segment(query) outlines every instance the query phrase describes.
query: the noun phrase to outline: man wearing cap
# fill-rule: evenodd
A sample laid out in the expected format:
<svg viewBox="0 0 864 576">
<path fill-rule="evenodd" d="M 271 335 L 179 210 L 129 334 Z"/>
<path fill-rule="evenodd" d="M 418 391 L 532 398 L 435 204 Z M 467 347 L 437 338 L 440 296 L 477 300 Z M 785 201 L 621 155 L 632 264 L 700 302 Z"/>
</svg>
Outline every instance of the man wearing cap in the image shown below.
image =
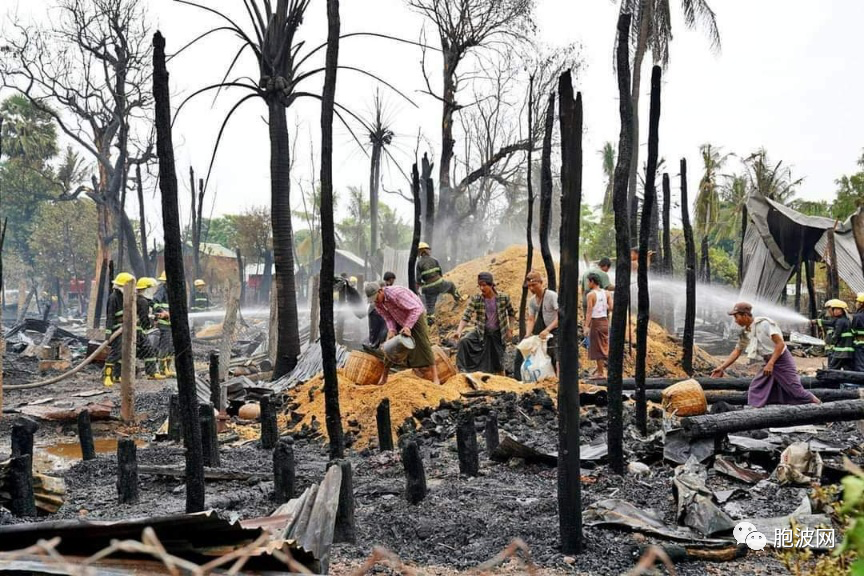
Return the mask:
<svg viewBox="0 0 864 576">
<path fill-rule="evenodd" d="M 722 377 L 726 369 L 734 363 L 743 352 L 751 359 L 761 357 L 765 363 L 762 373 L 753 379 L 748 389 L 748 405 L 759 408 L 769 404 L 797 405 L 810 403 L 821 404 L 820 400 L 802 386 L 794 361 L 784 342 L 780 328 L 774 321 L 766 317 L 753 317 L 751 304 L 745 302 L 738 302 L 729 313 L 742 329 L 737 345 L 727 359 L 711 373 L 711 377 Z"/>
<path fill-rule="evenodd" d="M 467 372 L 479 371 L 489 373 L 503 374 L 504 368 L 504 359 L 507 343 L 512 339 L 511 320 L 516 321 L 516 315 L 509 296 L 496 291 L 493 275 L 489 272 L 481 272 L 478 276 L 478 286 L 481 293 L 473 296 L 465 311 L 457 329 L 456 338 L 460 340 L 457 356 L 457 365 L 460 371 Z M 462 334 L 466 326 L 473 318 L 475 325 L 475 330 L 463 339 Z"/>
<path fill-rule="evenodd" d="M 856 311 L 852 318 L 851 325 L 854 341 L 854 371 L 864 371 L 864 292 L 859 292 L 856 297 Z"/>
<path fill-rule="evenodd" d="M 454 308 L 461 300 L 461 296 L 453 283 L 443 278 L 443 272 L 439 262 L 430 254 L 430 246 L 425 241 L 418 244 L 419 256 L 416 266 L 416 277 L 425 301 L 427 320 L 430 325 L 435 321 L 435 308 L 439 294 L 450 293 L 454 299 Z"/>
<path fill-rule="evenodd" d="M 419 368 L 432 367 L 434 384 L 440 384 L 434 355 L 428 335 L 423 303 L 417 295 L 405 287 L 399 286 L 382 286 L 377 282 L 365 282 L 364 290 L 370 304 L 374 304 L 376 310 L 384 320 L 388 329 L 387 340 L 393 339 L 398 332 L 413 339 L 416 347 L 409 353 L 406 366 L 412 368 Z M 379 384 L 385 384 L 390 371 L 386 369 Z"/>
<path fill-rule="evenodd" d="M 552 339 L 547 342 L 547 350 L 557 374 L 557 350 L 559 333 L 558 328 L 558 296 L 556 292 L 548 289 L 545 284 L 544 276 L 538 271 L 533 270 L 526 276 L 524 285 L 529 291 L 532 296 L 528 302 L 528 308 L 526 316 L 526 334 L 539 336 L 544 342 L 551 335 Z"/>
<path fill-rule="evenodd" d="M 603 290 L 611 291 L 614 290 L 614 286 L 610 281 L 608 273 L 611 267 L 611 260 L 607 257 L 601 258 L 596 267 L 589 268 L 583 275 L 581 280 L 582 294 L 582 302 L 583 318 L 586 314 L 587 310 L 587 297 L 590 290 L 588 286 L 588 276 L 593 273 L 599 278 L 599 287 Z"/>
</svg>

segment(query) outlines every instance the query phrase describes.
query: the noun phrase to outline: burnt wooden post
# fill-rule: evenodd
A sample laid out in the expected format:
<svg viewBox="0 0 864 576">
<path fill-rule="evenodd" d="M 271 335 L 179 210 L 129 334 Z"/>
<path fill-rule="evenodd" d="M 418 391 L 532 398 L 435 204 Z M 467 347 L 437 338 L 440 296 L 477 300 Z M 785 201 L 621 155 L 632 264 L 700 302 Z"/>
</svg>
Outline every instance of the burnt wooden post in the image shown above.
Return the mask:
<svg viewBox="0 0 864 576">
<path fill-rule="evenodd" d="M 742 206 L 741 213 L 741 226 L 740 245 L 738 263 L 738 278 L 739 286 L 742 284 L 745 272 L 744 267 L 744 260 L 745 244 L 748 222 L 748 212 L 746 203 Z"/>
<path fill-rule="evenodd" d="M 552 139 L 554 128 L 555 94 L 553 91 L 549 96 L 544 125 L 544 134 L 541 153 L 541 178 L 539 235 L 541 254 L 546 272 L 548 289 L 556 291 L 557 282 L 554 261 L 549 245 L 549 235 L 551 224 L 552 201 L 553 191 L 553 180 L 551 162 Z"/>
<path fill-rule="evenodd" d="M 310 344 L 316 341 L 319 337 L 319 325 L 320 305 L 319 301 L 320 279 L 320 275 L 314 275 L 309 278 L 309 283 L 310 321 Z"/>
<path fill-rule="evenodd" d="M 693 376 L 693 355 L 696 305 L 696 259 L 695 246 L 689 212 L 689 202 L 687 192 L 687 168 L 686 159 L 682 158 L 680 162 L 682 224 L 685 241 L 685 262 L 686 296 L 683 342 L 682 367 L 688 375 Z"/>
<path fill-rule="evenodd" d="M 662 240 L 663 250 L 663 272 L 671 277 L 673 270 L 671 240 L 671 189 L 669 175 L 664 172 L 662 181 L 663 197 L 663 236 Z"/>
<path fill-rule="evenodd" d="M 210 390 L 210 401 L 213 405 L 220 413 L 224 411 L 225 407 L 221 405 L 220 352 L 212 349 L 209 353 L 209 368 Z"/>
<path fill-rule="evenodd" d="M 814 264 L 812 259 L 808 258 L 805 261 L 805 268 L 806 284 L 808 292 L 808 303 L 809 319 L 817 319 L 817 306 L 815 289 L 814 284 Z M 816 326 L 811 326 L 811 335 L 815 335 L 817 331 Z"/>
<path fill-rule="evenodd" d="M 459 466 L 460 473 L 468 476 L 477 476 L 479 473 L 479 461 L 476 431 L 473 414 L 468 413 L 460 416 L 457 426 L 456 433 L 457 446 Z"/>
<path fill-rule="evenodd" d="M 226 312 L 223 321 L 222 335 L 219 347 L 219 379 L 226 380 L 228 375 L 231 357 L 231 347 L 234 340 L 234 336 L 236 328 L 239 308 L 239 298 L 237 288 L 232 286 L 229 290 L 228 294 Z M 213 405 L 218 407 L 219 403 L 218 398 Z"/>
<path fill-rule="evenodd" d="M 87 410 L 81 410 L 78 415 L 77 419 L 77 423 L 79 439 L 82 455 L 82 460 L 86 461 L 95 459 L 96 455 L 92 430 L 90 415 Z"/>
<path fill-rule="evenodd" d="M 179 394 L 172 394 L 169 399 L 168 424 L 168 438 L 172 441 L 178 442 L 183 438 L 182 425 L 182 420 L 179 399 Z"/>
<path fill-rule="evenodd" d="M 218 438 L 213 404 L 207 403 L 198 405 L 202 440 L 202 449 L 204 461 L 204 466 L 211 467 L 219 467 L 221 463 L 220 460 Z"/>
<path fill-rule="evenodd" d="M 402 451 L 402 461 L 406 476 L 406 498 L 410 504 L 417 504 L 424 499 L 427 493 L 427 487 L 424 467 L 418 446 L 415 441 L 409 441 Z"/>
<path fill-rule="evenodd" d="M 561 248 L 561 286 L 572 288 L 561 291 L 559 303 L 559 321 L 562 334 L 575 334 L 578 328 L 580 303 L 576 287 L 579 281 L 579 246 L 582 181 L 582 108 L 581 93 L 574 98 L 571 75 L 569 71 L 560 76 L 558 85 L 562 167 L 561 172 L 561 224 L 559 237 Z M 567 337 L 560 344 L 560 368 L 558 392 L 558 432 L 557 499 L 561 548 L 564 553 L 578 553 L 582 547 L 582 526 L 579 448 L 580 442 L 580 401 L 577 383 L 579 376 L 579 353 L 577 339 Z M 623 147 L 619 161 L 626 163 L 617 167 L 615 177 L 615 210 L 626 207 L 627 167 L 630 163 L 629 145 L 622 140 Z M 614 406 L 611 400 L 609 406 L 609 438 L 610 456 L 613 448 Z M 623 235 L 627 234 L 626 215 L 623 219 L 616 213 L 616 236 L 621 233 L 620 227 L 624 226 Z M 617 393 L 619 397 L 618 420 L 620 425 L 623 407 L 619 374 Z M 623 329 L 620 333 L 620 352 L 623 359 Z M 630 105 L 629 94 L 622 98 Z M 629 279 L 629 255 L 626 270 Z M 622 283 L 629 285 L 629 280 L 622 279 Z M 614 390 L 610 380 L 609 393 Z M 619 318 L 624 319 L 624 314 L 617 314 Z M 619 74 L 629 74 L 619 69 Z M 626 303 L 620 310 L 627 309 Z"/>
<path fill-rule="evenodd" d="M 830 299 L 835 299 L 839 297 L 839 270 L 837 261 L 835 235 L 834 229 L 827 229 L 827 242 L 828 262 L 827 272 L 828 280 L 828 292 L 827 297 Z"/>
<path fill-rule="evenodd" d="M 342 473 L 342 481 L 340 489 L 338 505 L 336 514 L 335 527 L 333 539 L 333 543 L 356 543 L 355 504 L 353 489 L 353 474 L 351 464 L 346 460 L 336 460 L 328 463 L 328 469 L 332 466 L 340 466 Z"/>
<path fill-rule="evenodd" d="M 136 280 L 132 279 L 123 286 L 123 320 L 122 324 L 123 332 L 122 341 L 121 388 L 121 417 L 124 422 L 133 422 L 135 418 L 134 403 L 134 394 L 136 363 L 136 347 L 137 303 L 135 285 Z"/>
<path fill-rule="evenodd" d="M 11 459 L 8 483 L 11 497 L 10 510 L 16 517 L 36 517 L 36 510 L 32 471 L 32 454 L 23 454 Z"/>
<path fill-rule="evenodd" d="M 33 456 L 34 435 L 40 426 L 34 420 L 24 417 L 19 417 L 13 424 L 11 436 L 11 456 L 14 458 L 25 455 Z"/>
<path fill-rule="evenodd" d="M 412 166 L 412 182 L 411 187 L 414 206 L 414 226 L 411 245 L 409 255 L 407 281 L 408 279 L 408 288 L 413 291 L 418 292 L 419 288 L 417 284 L 416 271 L 416 263 L 418 252 L 418 248 L 421 236 L 421 205 L 419 175 L 416 163 Z"/>
<path fill-rule="evenodd" d="M 278 429 L 276 413 L 276 407 L 270 395 L 265 395 L 260 398 L 261 448 L 269 450 L 275 448 L 278 440 Z"/>
<path fill-rule="evenodd" d="M 529 146 L 527 151 L 526 170 L 528 202 L 527 209 L 526 234 L 527 252 L 525 276 L 532 271 L 534 251 L 533 238 L 534 196 L 532 177 L 533 153 L 533 146 Z M 526 310 L 528 299 L 528 287 L 523 283 L 520 301 L 518 321 L 518 333 L 520 341 L 526 337 Z M 529 132 L 533 131 L 533 93 L 534 79 L 532 74 L 529 81 L 528 108 L 528 126 Z M 529 138 L 533 140 L 533 133 Z"/>
<path fill-rule="evenodd" d="M 801 312 L 801 302 L 802 280 L 803 241 L 803 235 L 799 237 L 799 247 L 798 254 L 795 265 L 796 278 L 795 287 L 796 285 L 794 303 L 795 311 L 800 314 Z"/>
<path fill-rule="evenodd" d="M 137 448 L 133 439 L 129 438 L 123 438 L 118 441 L 117 455 L 118 475 L 117 482 L 118 498 L 119 504 L 133 504 L 137 502 L 139 497 L 138 484 Z"/>
<path fill-rule="evenodd" d="M 658 159 L 660 109 L 661 105 L 661 68 L 655 65 L 652 70 L 649 121 L 648 153 L 644 192 L 644 198 L 639 237 L 639 250 L 637 270 L 638 299 L 637 306 L 637 321 L 636 330 L 637 346 L 635 370 L 636 386 L 636 425 L 641 435 L 647 436 L 647 404 L 645 390 L 648 332 L 650 313 L 650 298 L 648 280 L 648 254 L 650 233 L 653 228 L 651 224 L 656 203 L 655 177 Z"/>
<path fill-rule="evenodd" d="M 171 130 L 172 114 L 170 102 L 169 81 L 165 55 L 165 39 L 158 30 L 154 35 L 153 70 L 153 88 L 155 107 L 156 146 L 159 163 L 159 181 L 161 194 L 165 251 L 165 271 L 168 279 L 166 284 L 172 320 L 171 325 L 175 356 L 180 408 L 184 424 L 183 429 L 184 444 L 186 449 L 186 513 L 203 511 L 205 503 L 205 491 L 203 461 L 197 404 L 197 390 L 187 310 L 188 306 L 184 281 L 185 275 L 178 203 L 178 189 Z"/>
<path fill-rule="evenodd" d="M 388 398 L 384 398 L 379 404 L 376 411 L 376 417 L 379 445 L 380 451 L 392 451 L 394 447 L 392 433 L 392 429 L 390 411 L 390 402 Z"/>
<path fill-rule="evenodd" d="M 293 437 L 287 437 L 279 440 L 273 454 L 274 482 L 274 498 L 277 504 L 281 504 L 289 501 L 294 497 L 296 476 L 295 469 L 294 442 Z"/>
<path fill-rule="evenodd" d="M 486 447 L 487 457 L 497 448 L 500 442 L 499 435 L 499 429 L 498 425 L 497 412 L 491 411 L 487 416 L 484 432 L 484 435 Z"/>
</svg>

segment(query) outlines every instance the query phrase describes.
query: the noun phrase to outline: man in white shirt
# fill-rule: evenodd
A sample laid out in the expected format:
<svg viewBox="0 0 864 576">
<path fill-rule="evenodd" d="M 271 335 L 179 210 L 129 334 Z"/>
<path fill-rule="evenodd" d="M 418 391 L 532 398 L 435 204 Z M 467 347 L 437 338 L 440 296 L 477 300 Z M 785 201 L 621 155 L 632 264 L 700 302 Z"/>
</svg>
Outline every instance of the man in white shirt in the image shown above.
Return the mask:
<svg viewBox="0 0 864 576">
<path fill-rule="evenodd" d="M 780 404 L 795 405 L 811 403 L 818 404 L 822 403 L 813 394 L 803 388 L 794 361 L 783 340 L 782 332 L 774 321 L 766 317 L 752 317 L 752 305 L 746 302 L 738 302 L 728 314 L 734 317 L 734 321 L 743 328 L 739 337 L 738 344 L 723 364 L 712 372 L 711 377 L 722 377 L 726 369 L 734 363 L 744 351 L 750 359 L 761 358 L 765 363 L 761 374 L 754 378 L 748 390 L 748 405 L 761 408 L 767 404 Z"/>
</svg>

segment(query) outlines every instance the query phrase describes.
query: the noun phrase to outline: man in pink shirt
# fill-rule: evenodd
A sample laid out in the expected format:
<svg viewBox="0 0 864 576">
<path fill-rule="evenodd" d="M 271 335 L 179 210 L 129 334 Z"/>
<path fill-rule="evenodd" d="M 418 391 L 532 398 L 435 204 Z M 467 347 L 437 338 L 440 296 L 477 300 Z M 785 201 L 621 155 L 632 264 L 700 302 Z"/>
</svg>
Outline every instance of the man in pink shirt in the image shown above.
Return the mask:
<svg viewBox="0 0 864 576">
<path fill-rule="evenodd" d="M 435 360 L 427 330 L 425 306 L 418 296 L 407 288 L 400 286 L 386 286 L 382 287 L 376 282 L 367 282 L 363 288 L 370 303 L 374 305 L 376 310 L 386 322 L 388 330 L 387 340 L 395 337 L 398 332 L 414 339 L 415 347 L 408 356 L 407 367 L 414 368 L 432 367 L 434 384 L 440 384 Z M 386 383 L 389 374 L 389 370 L 383 374 L 380 384 Z"/>
</svg>

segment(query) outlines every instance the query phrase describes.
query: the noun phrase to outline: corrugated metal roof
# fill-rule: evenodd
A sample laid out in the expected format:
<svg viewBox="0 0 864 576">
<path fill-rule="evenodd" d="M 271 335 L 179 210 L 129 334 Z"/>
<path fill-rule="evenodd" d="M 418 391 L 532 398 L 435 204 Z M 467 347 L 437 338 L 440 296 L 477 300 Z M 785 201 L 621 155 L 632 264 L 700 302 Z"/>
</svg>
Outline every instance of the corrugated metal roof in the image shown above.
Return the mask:
<svg viewBox="0 0 864 576">
<path fill-rule="evenodd" d="M 745 257 L 744 262 L 745 274 L 741 282 L 740 294 L 742 299 L 755 298 L 776 302 L 779 298 L 793 272 L 784 261 L 785 267 L 775 259 L 760 235 L 755 226 L 749 226 L 745 238 L 744 249 Z"/>
<path fill-rule="evenodd" d="M 852 231 L 842 234 L 835 233 L 835 250 L 837 259 L 838 276 L 856 292 L 864 292 L 864 273 L 862 273 L 862 265 Z M 815 249 L 825 262 L 831 261 L 827 254 L 827 232 L 817 243 Z"/>
</svg>

